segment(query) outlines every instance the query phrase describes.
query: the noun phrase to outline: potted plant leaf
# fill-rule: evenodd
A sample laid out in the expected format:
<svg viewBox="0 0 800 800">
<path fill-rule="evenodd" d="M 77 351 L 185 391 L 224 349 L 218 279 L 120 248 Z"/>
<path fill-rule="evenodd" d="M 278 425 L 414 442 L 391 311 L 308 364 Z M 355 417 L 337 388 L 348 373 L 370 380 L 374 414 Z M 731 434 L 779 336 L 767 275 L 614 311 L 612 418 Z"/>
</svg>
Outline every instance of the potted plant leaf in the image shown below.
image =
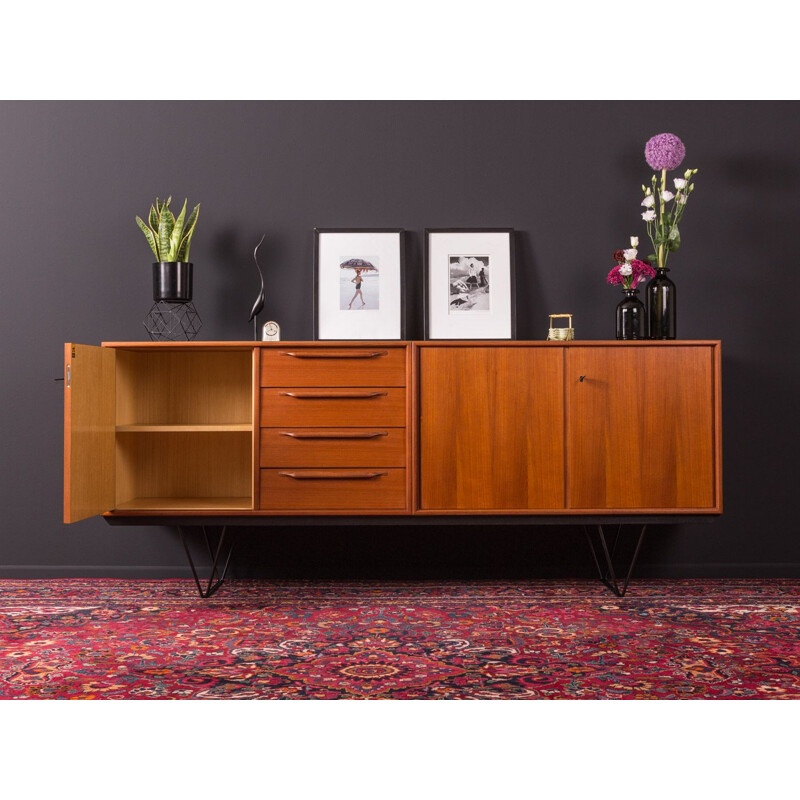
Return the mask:
<svg viewBox="0 0 800 800">
<path fill-rule="evenodd" d="M 176 303 L 186 303 L 192 300 L 192 264 L 189 260 L 190 247 L 199 214 L 199 203 L 194 208 L 186 219 L 187 199 L 177 219 L 168 208 L 172 199 L 170 195 L 163 203 L 158 197 L 150 210 L 147 224 L 138 215 L 135 221 L 144 234 L 157 261 L 153 263 L 153 297 L 156 302 L 161 301 Z"/>
</svg>

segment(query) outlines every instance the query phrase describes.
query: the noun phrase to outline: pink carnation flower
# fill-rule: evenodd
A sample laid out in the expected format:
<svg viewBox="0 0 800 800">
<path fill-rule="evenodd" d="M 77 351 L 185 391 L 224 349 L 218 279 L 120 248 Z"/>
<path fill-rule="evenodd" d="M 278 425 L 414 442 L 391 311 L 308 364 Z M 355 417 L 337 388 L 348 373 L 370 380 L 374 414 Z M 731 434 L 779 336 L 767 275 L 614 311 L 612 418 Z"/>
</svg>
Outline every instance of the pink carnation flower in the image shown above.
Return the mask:
<svg viewBox="0 0 800 800">
<path fill-rule="evenodd" d="M 607 278 L 607 283 L 611 285 L 622 285 L 624 281 L 623 276 L 619 274 L 619 269 L 620 265 L 617 265 L 609 271 Z"/>
<path fill-rule="evenodd" d="M 654 277 L 656 273 L 649 263 L 636 259 L 631 262 L 632 272 L 632 288 L 636 288 L 638 284 L 643 282 L 648 278 Z"/>
<path fill-rule="evenodd" d="M 637 259 L 635 259 L 628 264 L 631 269 L 631 274 L 627 276 L 620 274 L 620 267 L 625 265 L 617 265 L 610 270 L 607 276 L 607 283 L 611 285 L 621 285 L 627 288 L 635 288 L 647 279 L 655 276 L 655 271 L 647 262 Z"/>
</svg>

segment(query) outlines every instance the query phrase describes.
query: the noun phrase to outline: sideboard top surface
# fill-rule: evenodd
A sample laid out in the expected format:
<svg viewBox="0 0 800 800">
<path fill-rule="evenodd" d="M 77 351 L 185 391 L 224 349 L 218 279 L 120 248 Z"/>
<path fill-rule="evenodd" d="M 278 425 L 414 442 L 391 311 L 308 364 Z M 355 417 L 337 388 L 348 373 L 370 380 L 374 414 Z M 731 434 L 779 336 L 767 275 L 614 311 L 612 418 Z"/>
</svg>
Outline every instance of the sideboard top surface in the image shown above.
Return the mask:
<svg viewBox="0 0 800 800">
<path fill-rule="evenodd" d="M 304 340 L 271 342 L 257 341 L 240 341 L 140 342 L 102 342 L 103 347 L 143 350 L 150 349 L 198 349 L 223 347 L 233 349 L 250 349 L 254 347 L 276 348 L 297 347 L 399 347 L 411 344 L 422 347 L 456 347 L 461 346 L 506 347 L 535 346 L 547 347 L 616 346 L 638 347 L 717 346 L 721 344 L 720 340 L 586 340 L 560 341 L 524 340 L 373 340 L 368 341 L 356 340 L 333 340 L 311 341 Z"/>
</svg>

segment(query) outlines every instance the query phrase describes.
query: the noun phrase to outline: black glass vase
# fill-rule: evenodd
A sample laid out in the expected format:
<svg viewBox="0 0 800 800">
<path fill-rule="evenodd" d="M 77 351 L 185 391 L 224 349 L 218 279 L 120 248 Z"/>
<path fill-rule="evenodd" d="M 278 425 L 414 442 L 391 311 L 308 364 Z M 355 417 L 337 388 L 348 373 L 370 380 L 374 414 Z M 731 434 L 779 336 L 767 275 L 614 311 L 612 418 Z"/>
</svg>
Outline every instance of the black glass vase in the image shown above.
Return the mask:
<svg viewBox="0 0 800 800">
<path fill-rule="evenodd" d="M 648 284 L 646 288 L 647 307 L 649 326 L 649 338 L 656 340 L 676 340 L 676 288 L 674 282 L 665 274 L 670 271 L 666 268 L 657 268 L 656 275 Z"/>
<path fill-rule="evenodd" d="M 638 340 L 647 338 L 646 310 L 644 304 L 638 299 L 639 289 L 624 289 L 625 298 L 617 305 L 616 314 L 616 339 L 621 340 Z"/>
</svg>

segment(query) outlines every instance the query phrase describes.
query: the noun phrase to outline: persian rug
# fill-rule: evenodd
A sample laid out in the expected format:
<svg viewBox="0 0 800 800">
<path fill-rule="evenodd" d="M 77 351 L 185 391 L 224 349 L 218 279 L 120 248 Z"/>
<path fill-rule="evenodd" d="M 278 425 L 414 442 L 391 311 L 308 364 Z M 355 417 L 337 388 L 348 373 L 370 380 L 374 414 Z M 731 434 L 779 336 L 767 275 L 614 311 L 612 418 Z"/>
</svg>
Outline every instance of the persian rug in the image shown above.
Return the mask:
<svg viewBox="0 0 800 800">
<path fill-rule="evenodd" d="M 360 698 L 435 699 L 800 698 L 800 581 L 636 581 L 626 598 L 618 599 L 594 582 L 324 583 L 232 581 L 210 600 L 201 600 L 188 580 L 0 580 L 0 698 L 108 699 L 323 699 Z"/>
</svg>

